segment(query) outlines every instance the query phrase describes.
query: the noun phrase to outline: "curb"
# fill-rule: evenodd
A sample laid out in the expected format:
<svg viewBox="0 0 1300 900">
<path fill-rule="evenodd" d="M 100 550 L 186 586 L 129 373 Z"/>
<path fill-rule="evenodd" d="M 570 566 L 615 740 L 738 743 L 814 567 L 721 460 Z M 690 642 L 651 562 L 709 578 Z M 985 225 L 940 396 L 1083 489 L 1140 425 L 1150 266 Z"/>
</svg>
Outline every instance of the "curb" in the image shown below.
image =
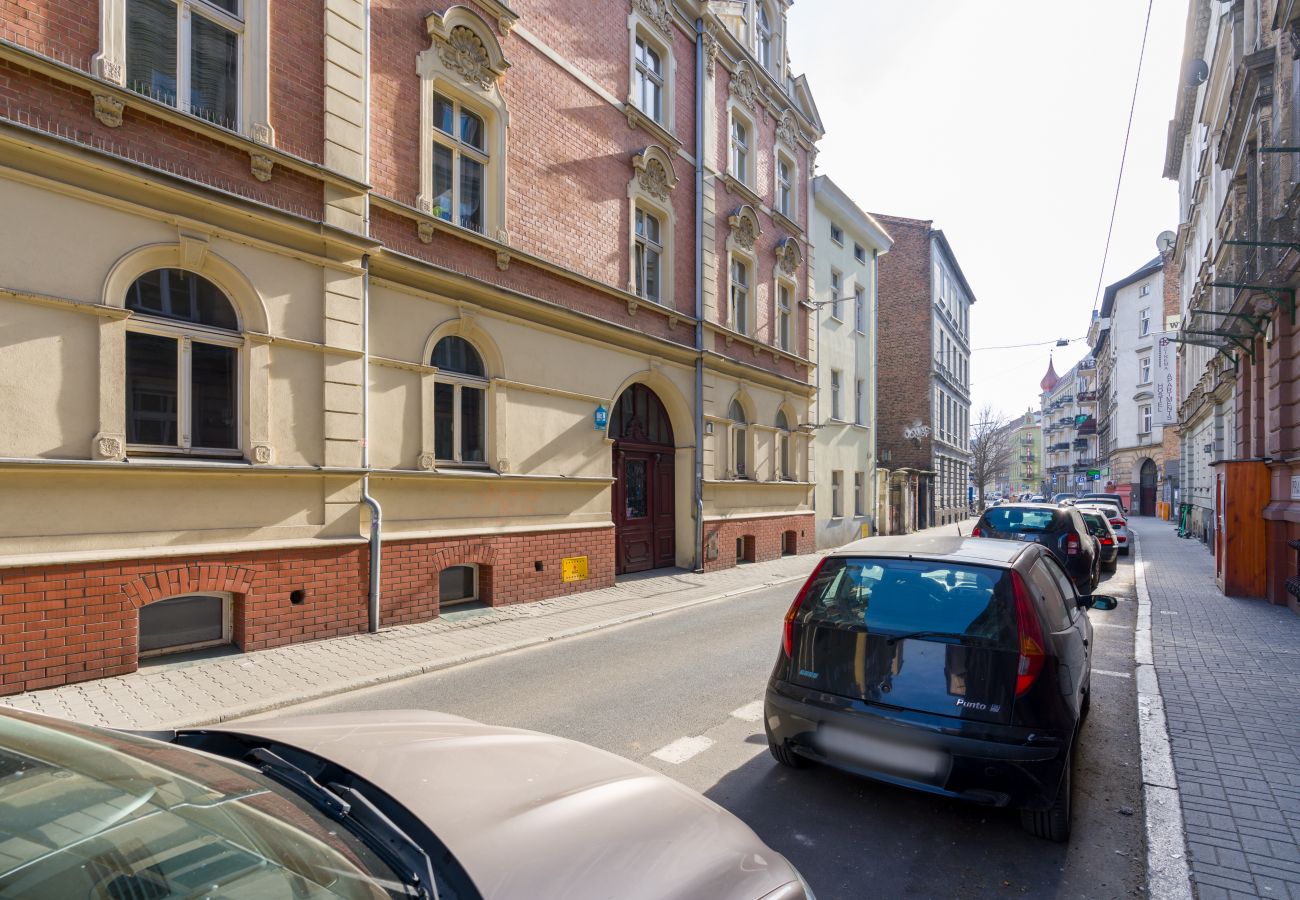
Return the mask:
<svg viewBox="0 0 1300 900">
<path fill-rule="evenodd" d="M 1180 796 L 1171 754 L 1167 723 L 1153 656 L 1151 628 L 1151 606 L 1142 558 L 1140 536 L 1134 531 L 1134 563 L 1138 610 L 1134 646 L 1147 853 L 1147 895 L 1154 900 L 1190 900 L 1193 896 L 1188 863 Z"/>
<path fill-rule="evenodd" d="M 535 637 L 448 657 L 444 657 L 371 676 L 367 676 L 223 709 L 219 714 L 166 722 L 156 726 L 163 729 L 193 728 L 239 719 L 282 708 L 455 667 L 468 663 L 607 629 L 721 600 L 735 597 L 808 578 L 805 574 L 779 578 L 756 585 L 694 599 L 655 609 L 640 611 L 542 636 Z"/>
</svg>

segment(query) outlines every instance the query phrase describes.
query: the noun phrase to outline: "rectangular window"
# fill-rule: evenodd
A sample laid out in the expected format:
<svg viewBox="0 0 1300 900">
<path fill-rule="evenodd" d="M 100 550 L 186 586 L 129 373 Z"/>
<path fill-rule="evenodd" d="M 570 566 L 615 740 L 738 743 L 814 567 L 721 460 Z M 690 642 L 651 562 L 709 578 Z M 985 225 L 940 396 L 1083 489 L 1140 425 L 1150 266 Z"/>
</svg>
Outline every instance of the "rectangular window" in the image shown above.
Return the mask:
<svg viewBox="0 0 1300 900">
<path fill-rule="evenodd" d="M 855 383 L 855 423 L 859 425 L 864 424 L 864 407 L 865 383 L 863 379 L 857 379 Z"/>
<path fill-rule="evenodd" d="M 786 352 L 790 352 L 791 342 L 791 300 L 789 287 L 784 284 L 778 284 L 777 291 L 778 346 Z"/>
<path fill-rule="evenodd" d="M 1144 297 L 1149 295 L 1150 291 L 1150 283 L 1145 283 L 1140 286 L 1139 291 L 1139 297 Z"/>
<path fill-rule="evenodd" d="M 736 478 L 747 478 L 747 443 L 748 429 L 743 425 L 737 424 L 732 426 L 733 461 Z"/>
<path fill-rule="evenodd" d="M 1144 405 L 1140 408 L 1142 422 L 1141 429 L 1141 433 L 1148 434 L 1152 431 L 1152 405 Z"/>
<path fill-rule="evenodd" d="M 1151 357 L 1142 357 L 1139 361 L 1139 384 L 1146 384 L 1151 382 L 1152 374 L 1152 368 Z"/>
<path fill-rule="evenodd" d="M 842 471 L 836 470 L 832 472 L 831 487 L 832 503 L 831 516 L 835 518 L 839 518 L 843 516 L 842 503 L 842 481 L 843 475 Z"/>
<path fill-rule="evenodd" d="M 855 495 L 854 496 L 854 510 L 855 516 L 860 517 L 865 516 L 865 476 L 863 472 L 856 472 L 854 478 Z"/>
<path fill-rule="evenodd" d="M 635 43 L 634 99 L 639 109 L 656 122 L 662 124 L 663 110 L 662 99 L 663 85 L 662 62 L 659 53 L 638 36 Z"/>
<path fill-rule="evenodd" d="M 831 415 L 833 419 L 838 420 L 842 419 L 841 412 L 841 372 L 832 368 L 831 373 Z"/>
<path fill-rule="evenodd" d="M 240 43 L 243 27 L 238 0 L 174 0 L 126 0 L 126 86 L 132 90 L 232 130 L 239 130 L 239 91 Z"/>
<path fill-rule="evenodd" d="M 1148 335 L 1150 332 L 1151 322 L 1150 309 L 1142 309 L 1139 314 L 1139 337 Z"/>
<path fill-rule="evenodd" d="M 660 223 L 658 218 L 638 207 L 635 212 L 635 276 L 636 292 L 639 296 L 661 303 L 661 267 L 662 251 Z"/>
<path fill-rule="evenodd" d="M 484 190 L 485 172 L 488 161 L 485 142 L 485 123 L 481 117 L 460 106 L 458 102 L 441 94 L 434 94 L 433 131 L 432 215 L 477 232 L 484 230 Z"/>
<path fill-rule="evenodd" d="M 191 443 L 196 448 L 234 448 L 237 444 L 237 429 L 235 420 L 237 381 L 237 351 L 234 347 L 214 345 L 195 341 L 191 343 L 190 365 L 191 369 Z"/>
<path fill-rule="evenodd" d="M 127 401 L 127 442 L 133 444 L 176 446 L 178 442 L 179 366 L 178 343 L 177 339 L 148 334 L 128 332 L 126 337 Z"/>
<path fill-rule="evenodd" d="M 831 222 L 830 231 L 831 240 L 835 243 L 842 246 L 844 242 L 844 237 L 842 229 L 837 225 Z"/>
<path fill-rule="evenodd" d="M 222 451 L 221 456 L 238 449 L 238 349 L 234 346 L 209 343 L 184 336 L 159 335 L 132 331 L 126 334 L 126 371 L 127 443 L 154 449 L 172 449 L 195 452 Z"/>
<path fill-rule="evenodd" d="M 787 218 L 791 217 L 793 208 L 793 182 L 792 167 L 788 159 L 782 155 L 777 159 L 777 210 Z"/>
<path fill-rule="evenodd" d="M 840 272 L 832 270 L 831 275 L 831 314 L 834 319 L 838 320 L 842 320 L 843 316 L 841 306 L 842 277 Z"/>
<path fill-rule="evenodd" d="M 735 331 L 748 335 L 748 267 L 743 261 L 733 258 L 731 266 L 730 303 L 729 313 L 732 327 Z"/>
<path fill-rule="evenodd" d="M 733 116 L 731 132 L 732 148 L 731 168 L 733 177 L 742 183 L 749 185 L 749 133 L 746 123 L 738 117 Z"/>
<path fill-rule="evenodd" d="M 486 392 L 481 389 L 459 386 L 460 398 L 460 461 L 481 463 L 485 461 L 485 448 L 484 441 L 486 429 L 485 399 Z"/>
<path fill-rule="evenodd" d="M 855 243 L 854 248 L 854 255 L 856 260 L 861 263 L 866 263 L 866 254 L 865 249 L 862 245 Z"/>
<path fill-rule="evenodd" d="M 855 329 L 858 333 L 865 334 L 866 328 L 866 313 L 865 290 L 860 286 L 855 286 Z"/>
</svg>

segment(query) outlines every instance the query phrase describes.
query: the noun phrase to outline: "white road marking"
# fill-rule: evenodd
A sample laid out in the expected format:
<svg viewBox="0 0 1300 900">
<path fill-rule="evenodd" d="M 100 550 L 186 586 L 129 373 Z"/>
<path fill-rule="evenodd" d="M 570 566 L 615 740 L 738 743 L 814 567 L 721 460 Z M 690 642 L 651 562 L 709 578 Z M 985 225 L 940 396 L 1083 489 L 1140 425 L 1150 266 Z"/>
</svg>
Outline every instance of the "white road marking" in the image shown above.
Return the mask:
<svg viewBox="0 0 1300 900">
<path fill-rule="evenodd" d="M 694 737 L 684 737 L 672 742 L 651 754 L 655 758 L 671 764 L 681 764 L 710 747 L 714 744 L 714 740 L 706 736 L 696 736 Z"/>
<path fill-rule="evenodd" d="M 1129 679 L 1132 674 L 1128 673 L 1092 668 L 1092 674 Z"/>
<path fill-rule="evenodd" d="M 731 712 L 729 716 L 749 722 L 758 722 L 762 720 L 764 705 L 764 700 L 756 700 Z"/>
</svg>

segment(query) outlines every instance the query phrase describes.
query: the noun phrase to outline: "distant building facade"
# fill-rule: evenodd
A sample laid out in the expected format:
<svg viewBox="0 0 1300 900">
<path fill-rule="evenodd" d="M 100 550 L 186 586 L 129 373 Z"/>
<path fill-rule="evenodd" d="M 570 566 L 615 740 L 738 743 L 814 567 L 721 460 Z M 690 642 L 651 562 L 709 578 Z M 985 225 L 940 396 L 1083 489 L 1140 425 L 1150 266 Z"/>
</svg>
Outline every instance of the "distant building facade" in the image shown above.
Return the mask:
<svg viewBox="0 0 1300 900">
<path fill-rule="evenodd" d="M 1043 488 L 1043 463 L 1041 411 L 1029 410 L 1011 425 L 1009 436 L 1010 455 L 1006 481 L 1006 492 L 1014 496 L 1039 493 Z"/>
</svg>

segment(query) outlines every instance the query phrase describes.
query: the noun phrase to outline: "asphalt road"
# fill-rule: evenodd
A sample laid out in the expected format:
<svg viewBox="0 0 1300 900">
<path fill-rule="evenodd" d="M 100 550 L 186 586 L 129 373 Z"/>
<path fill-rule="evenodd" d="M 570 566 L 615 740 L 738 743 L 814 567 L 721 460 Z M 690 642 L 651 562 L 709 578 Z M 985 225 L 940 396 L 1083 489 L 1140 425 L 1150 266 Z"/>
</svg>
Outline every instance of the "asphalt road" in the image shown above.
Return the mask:
<svg viewBox="0 0 1300 900">
<path fill-rule="evenodd" d="M 492 723 L 539 730 L 586 742 L 648 765 L 700 791 L 744 820 L 767 842 L 798 866 L 820 898 L 905 897 L 1128 897 L 1142 894 L 1145 849 L 1132 646 L 1136 609 L 1132 560 L 1121 556 L 1119 570 L 1097 590 L 1122 598 L 1115 612 L 1094 612 L 1093 707 L 1076 754 L 1073 837 L 1067 846 L 1051 844 L 1022 832 L 1015 811 L 982 808 L 868 781 L 822 768 L 794 771 L 778 767 L 768 754 L 761 724 L 761 698 L 779 643 L 781 620 L 796 587 L 773 588 L 569 640 L 285 710 L 295 712 L 398 708 L 437 709 Z"/>
</svg>

